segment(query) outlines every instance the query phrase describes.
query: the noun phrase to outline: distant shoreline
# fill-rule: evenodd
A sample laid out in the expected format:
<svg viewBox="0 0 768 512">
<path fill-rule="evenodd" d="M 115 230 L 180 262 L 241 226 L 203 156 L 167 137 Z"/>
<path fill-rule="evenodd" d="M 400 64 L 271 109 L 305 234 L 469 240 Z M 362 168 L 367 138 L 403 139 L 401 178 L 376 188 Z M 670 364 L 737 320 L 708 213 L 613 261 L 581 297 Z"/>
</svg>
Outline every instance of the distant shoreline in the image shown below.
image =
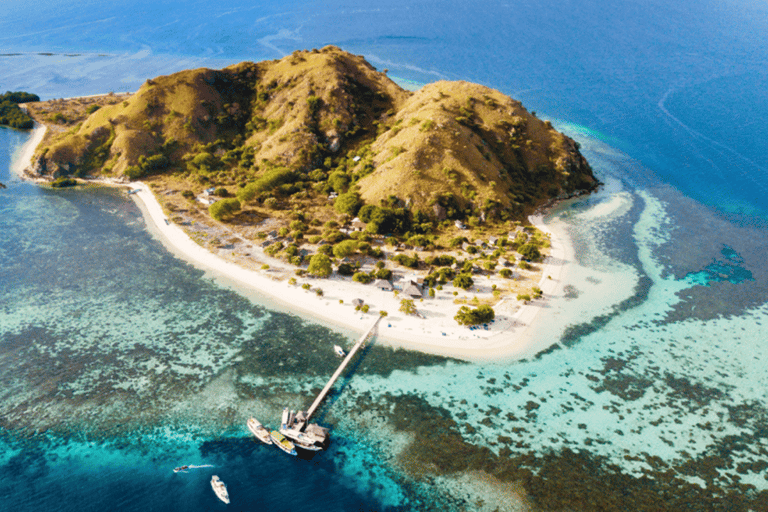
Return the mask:
<svg viewBox="0 0 768 512">
<path fill-rule="evenodd" d="M 509 297 L 493 306 L 496 311 L 496 320 L 486 329 L 471 330 L 457 324 L 453 317 L 460 306 L 453 302 L 453 297 L 448 290 L 439 291 L 436 298 L 414 299 L 415 305 L 424 318 L 404 315 L 398 311 L 401 296 L 334 276 L 324 279 L 296 277 L 296 285 L 288 284 L 292 274 L 276 269 L 246 268 L 222 257 L 197 244 L 181 227 L 169 221 L 160 204 L 147 184 L 138 182 L 126 183 L 96 181 L 107 185 L 128 187 L 137 191 L 131 195 L 140 208 L 150 231 L 175 255 L 199 268 L 209 271 L 224 285 L 232 285 L 243 294 L 276 309 L 309 317 L 322 324 L 359 334 L 369 326 L 372 319 L 382 310 L 388 313 L 380 324 L 377 340 L 387 345 L 471 361 L 504 361 L 531 357 L 552 345 L 553 341 L 534 339 L 532 326 L 546 318 L 542 311 L 546 306 L 548 297 L 558 292 L 566 262 L 571 261 L 573 252 L 566 234 L 552 231 L 543 221 L 543 214 L 528 218 L 539 229 L 551 235 L 551 253 L 541 265 L 542 277 L 538 284 L 545 296 L 521 306 Z M 45 135 L 46 127 L 38 124 L 14 161 L 12 168 L 22 179 L 30 179 L 22 172 L 30 164 L 36 148 Z M 361 299 L 371 308 L 367 314 L 355 310 L 352 299 Z M 309 290 L 302 289 L 304 282 L 310 286 Z M 315 292 L 317 288 L 322 289 L 322 297 Z M 473 294 L 460 291 L 460 296 Z"/>
</svg>

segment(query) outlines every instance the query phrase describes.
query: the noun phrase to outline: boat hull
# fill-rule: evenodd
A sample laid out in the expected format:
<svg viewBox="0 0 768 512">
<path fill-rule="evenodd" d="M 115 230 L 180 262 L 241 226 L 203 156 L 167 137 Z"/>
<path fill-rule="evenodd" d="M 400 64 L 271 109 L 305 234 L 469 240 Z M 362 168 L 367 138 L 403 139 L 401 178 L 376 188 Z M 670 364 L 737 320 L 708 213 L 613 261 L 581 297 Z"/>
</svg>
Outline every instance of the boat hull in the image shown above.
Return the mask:
<svg viewBox="0 0 768 512">
<path fill-rule="evenodd" d="M 276 431 L 271 431 L 270 434 L 273 443 L 280 449 L 286 453 L 296 456 L 297 454 L 294 444 L 283 436 L 280 432 Z"/>
<path fill-rule="evenodd" d="M 219 479 L 217 475 L 213 475 L 211 481 L 211 485 L 217 497 L 226 504 L 230 503 L 228 492 L 225 484 Z"/>
<path fill-rule="evenodd" d="M 259 440 L 265 444 L 272 444 L 272 440 L 269 432 L 262 424 L 253 418 L 250 418 L 247 423 L 247 426 L 250 432 Z"/>
</svg>

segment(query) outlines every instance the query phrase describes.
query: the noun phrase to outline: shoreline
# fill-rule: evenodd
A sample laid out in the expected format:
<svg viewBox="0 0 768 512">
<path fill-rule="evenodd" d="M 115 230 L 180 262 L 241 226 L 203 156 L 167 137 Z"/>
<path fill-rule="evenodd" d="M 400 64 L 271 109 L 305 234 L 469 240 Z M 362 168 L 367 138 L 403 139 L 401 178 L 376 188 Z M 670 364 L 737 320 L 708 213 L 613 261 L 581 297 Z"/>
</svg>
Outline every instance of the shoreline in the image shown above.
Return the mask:
<svg viewBox="0 0 768 512">
<path fill-rule="evenodd" d="M 496 320 L 485 329 L 471 329 L 457 324 L 453 317 L 460 306 L 454 303 L 453 287 L 449 284 L 433 298 L 414 299 L 414 303 L 423 317 L 407 316 L 398 311 L 401 298 L 391 292 L 342 279 L 335 275 L 325 279 L 293 276 L 292 272 L 276 269 L 246 268 L 198 244 L 178 225 L 170 221 L 149 186 L 142 182 L 122 183 L 93 180 L 106 185 L 127 187 L 138 191 L 130 195 L 142 212 L 148 231 L 176 256 L 213 276 L 219 284 L 230 287 L 252 300 L 271 309 L 300 316 L 353 337 L 359 336 L 382 310 L 388 313 L 379 324 L 377 342 L 396 348 L 407 349 L 469 361 L 501 362 L 532 357 L 557 342 L 538 339 L 533 335 L 537 323 L 543 321 L 550 297 L 558 293 L 567 261 L 572 261 L 573 252 L 566 233 L 554 231 L 544 223 L 544 215 L 539 214 L 529 217 L 530 223 L 550 236 L 550 254 L 541 264 L 541 279 L 537 285 L 544 293 L 543 297 L 522 305 L 512 297 L 507 296 L 492 306 L 496 312 Z M 22 172 L 29 164 L 37 146 L 45 134 L 46 126 L 38 124 L 11 166 L 21 179 L 30 179 Z M 367 314 L 354 310 L 352 299 L 361 299 L 371 308 Z M 490 288 L 485 279 L 478 277 L 474 288 Z M 459 297 L 469 298 L 475 293 L 459 290 Z M 262 257 L 277 267 L 285 263 Z M 289 284 L 290 277 L 295 277 L 296 285 Z M 301 287 L 305 283 L 310 285 L 309 291 Z M 322 297 L 314 291 L 322 288 Z"/>
</svg>

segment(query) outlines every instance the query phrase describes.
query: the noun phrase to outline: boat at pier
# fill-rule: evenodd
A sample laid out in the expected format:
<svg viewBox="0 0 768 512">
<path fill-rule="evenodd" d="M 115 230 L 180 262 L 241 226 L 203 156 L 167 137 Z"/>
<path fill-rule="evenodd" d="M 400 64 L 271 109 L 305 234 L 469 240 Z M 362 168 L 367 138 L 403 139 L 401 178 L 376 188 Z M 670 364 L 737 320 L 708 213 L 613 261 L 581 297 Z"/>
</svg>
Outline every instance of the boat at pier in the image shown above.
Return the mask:
<svg viewBox="0 0 768 512">
<path fill-rule="evenodd" d="M 231 503 L 230 502 L 228 492 L 225 484 L 221 481 L 217 475 L 213 475 L 211 481 L 211 485 L 215 493 L 220 500 L 227 504 Z"/>
<path fill-rule="evenodd" d="M 272 442 L 269 431 L 257 420 L 252 417 L 247 420 L 247 426 L 251 433 L 258 439 L 262 442 L 266 444 L 272 444 Z"/>
<path fill-rule="evenodd" d="M 281 428 L 279 432 L 287 438 L 298 448 L 309 451 L 318 451 L 323 450 L 323 445 L 324 439 L 314 435 L 290 428 Z"/>
<path fill-rule="evenodd" d="M 334 352 L 340 357 L 344 357 L 347 355 L 346 353 L 341 346 L 337 345 L 334 345 Z"/>
<path fill-rule="evenodd" d="M 295 449 L 295 445 L 284 436 L 278 431 L 274 430 L 270 432 L 270 436 L 274 444 L 279 448 L 288 454 L 296 456 L 297 453 Z"/>
</svg>

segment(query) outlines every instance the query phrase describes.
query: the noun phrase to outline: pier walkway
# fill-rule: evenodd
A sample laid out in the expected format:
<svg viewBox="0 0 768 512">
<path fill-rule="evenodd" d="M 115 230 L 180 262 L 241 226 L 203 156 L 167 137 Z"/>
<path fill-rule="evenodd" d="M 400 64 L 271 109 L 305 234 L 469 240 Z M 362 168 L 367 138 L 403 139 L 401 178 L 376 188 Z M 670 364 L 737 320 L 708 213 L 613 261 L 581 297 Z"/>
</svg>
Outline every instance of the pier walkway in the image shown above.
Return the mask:
<svg viewBox="0 0 768 512">
<path fill-rule="evenodd" d="M 339 367 L 331 377 L 328 382 L 307 411 L 303 420 L 308 422 L 311 417 L 336 381 L 360 347 L 364 344 L 366 340 L 370 338 L 377 327 L 382 318 L 380 315 L 373 324 L 362 336 L 350 350 Z"/>
</svg>

